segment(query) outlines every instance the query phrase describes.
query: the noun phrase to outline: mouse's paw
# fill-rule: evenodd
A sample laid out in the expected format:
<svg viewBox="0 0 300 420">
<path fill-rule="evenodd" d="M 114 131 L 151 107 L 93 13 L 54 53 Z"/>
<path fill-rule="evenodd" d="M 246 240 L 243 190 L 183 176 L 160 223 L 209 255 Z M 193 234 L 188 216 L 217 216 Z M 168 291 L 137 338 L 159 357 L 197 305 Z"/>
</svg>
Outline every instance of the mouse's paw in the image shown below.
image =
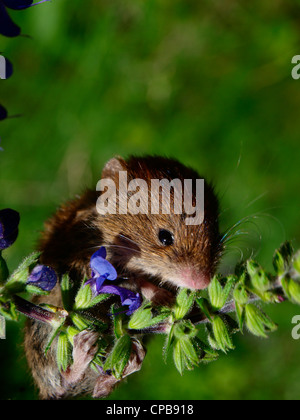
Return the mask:
<svg viewBox="0 0 300 420">
<path fill-rule="evenodd" d="M 132 352 L 129 359 L 128 364 L 127 364 L 123 373 L 123 378 L 131 374 L 140 370 L 144 359 L 146 354 L 146 351 L 140 342 L 136 340 L 135 339 L 132 343 Z"/>
<path fill-rule="evenodd" d="M 129 375 L 140 370 L 144 359 L 146 354 L 145 349 L 139 341 L 132 341 L 132 352 L 129 359 L 128 363 L 125 368 L 123 374 L 122 379 Z M 94 389 L 93 396 L 95 398 L 104 398 L 108 396 L 113 390 L 116 385 L 120 380 L 115 378 L 112 374 L 104 372 L 97 379 Z"/>
<path fill-rule="evenodd" d="M 154 305 L 159 306 L 172 306 L 174 302 L 175 298 L 173 294 L 169 291 L 165 289 L 159 287 L 154 284 L 149 282 L 142 279 L 138 279 L 137 281 L 142 293 L 145 298 L 151 301 Z"/>
<path fill-rule="evenodd" d="M 62 377 L 69 385 L 77 383 L 81 381 L 83 377 L 86 370 L 96 354 L 98 349 L 97 343 L 99 336 L 97 332 L 85 330 L 77 334 L 74 338 L 73 353 L 72 352 L 73 360 L 73 364 L 67 368 L 66 372 L 62 372 Z"/>
</svg>

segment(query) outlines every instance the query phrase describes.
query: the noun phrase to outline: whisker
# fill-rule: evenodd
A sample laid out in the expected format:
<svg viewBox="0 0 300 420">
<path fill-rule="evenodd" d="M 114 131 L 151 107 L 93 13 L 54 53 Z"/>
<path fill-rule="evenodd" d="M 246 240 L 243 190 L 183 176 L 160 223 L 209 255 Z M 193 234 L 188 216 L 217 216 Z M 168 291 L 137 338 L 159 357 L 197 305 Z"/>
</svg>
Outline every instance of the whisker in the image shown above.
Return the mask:
<svg viewBox="0 0 300 420">
<path fill-rule="evenodd" d="M 261 194 L 250 202 L 250 204 L 249 202 L 245 208 L 246 209 L 250 207 L 256 202 L 268 194 L 267 190 L 266 192 L 265 192 Z"/>
<path fill-rule="evenodd" d="M 122 234 L 119 234 L 118 236 L 132 243 L 137 246 L 139 246 L 138 243 L 137 243 L 131 239 L 126 236 Z"/>
<path fill-rule="evenodd" d="M 139 251 L 133 248 L 117 245 L 105 244 L 103 244 L 101 245 L 87 248 L 87 250 L 98 249 L 102 248 L 100 247 L 113 248 L 119 248 L 124 249 L 138 253 Z"/>
</svg>

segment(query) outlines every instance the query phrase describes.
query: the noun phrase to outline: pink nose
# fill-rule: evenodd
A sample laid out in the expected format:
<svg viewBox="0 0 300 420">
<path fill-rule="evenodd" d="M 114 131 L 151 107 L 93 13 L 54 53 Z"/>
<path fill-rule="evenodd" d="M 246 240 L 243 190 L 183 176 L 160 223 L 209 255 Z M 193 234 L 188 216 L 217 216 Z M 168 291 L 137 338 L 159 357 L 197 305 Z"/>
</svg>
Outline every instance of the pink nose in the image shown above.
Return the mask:
<svg viewBox="0 0 300 420">
<path fill-rule="evenodd" d="M 190 289 L 197 290 L 201 290 L 207 288 L 211 280 L 211 278 L 209 274 L 204 272 L 200 272 L 200 273 L 193 269 L 186 269 L 181 271 L 180 276 L 180 286 L 183 287 Z"/>
</svg>

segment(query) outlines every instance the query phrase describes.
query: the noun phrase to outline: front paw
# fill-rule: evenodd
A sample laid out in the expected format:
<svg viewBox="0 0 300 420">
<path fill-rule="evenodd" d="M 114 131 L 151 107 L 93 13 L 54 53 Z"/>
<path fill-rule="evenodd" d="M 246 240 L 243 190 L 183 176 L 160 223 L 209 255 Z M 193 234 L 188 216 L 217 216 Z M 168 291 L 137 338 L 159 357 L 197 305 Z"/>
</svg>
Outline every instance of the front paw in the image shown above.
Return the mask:
<svg viewBox="0 0 300 420">
<path fill-rule="evenodd" d="M 69 385 L 75 384 L 80 382 L 83 378 L 86 371 L 89 365 L 95 356 L 98 350 L 97 342 L 99 337 L 98 333 L 93 331 L 85 330 L 77 334 L 74 338 L 73 355 L 73 364 L 69 366 L 66 372 L 62 372 L 62 376 L 65 382 Z"/>
<path fill-rule="evenodd" d="M 122 379 L 141 369 L 143 361 L 146 355 L 146 351 L 140 342 L 135 339 L 132 343 L 132 351 L 128 363 L 125 368 L 123 374 Z M 116 385 L 121 381 L 115 378 L 112 374 L 104 372 L 97 378 L 93 394 L 93 398 L 104 398 L 108 396 L 114 389 Z"/>
</svg>

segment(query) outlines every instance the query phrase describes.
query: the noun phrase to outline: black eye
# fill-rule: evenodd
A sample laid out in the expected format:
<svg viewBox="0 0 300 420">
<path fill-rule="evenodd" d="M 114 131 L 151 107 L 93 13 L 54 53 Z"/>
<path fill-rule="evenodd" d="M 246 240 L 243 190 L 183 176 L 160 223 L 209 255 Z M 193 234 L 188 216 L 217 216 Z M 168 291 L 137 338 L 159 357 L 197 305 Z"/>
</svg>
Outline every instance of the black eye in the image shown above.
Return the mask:
<svg viewBox="0 0 300 420">
<path fill-rule="evenodd" d="M 164 246 L 168 246 L 173 245 L 174 241 L 174 235 L 170 232 L 167 230 L 165 230 L 161 229 L 158 236 L 160 241 Z"/>
</svg>

